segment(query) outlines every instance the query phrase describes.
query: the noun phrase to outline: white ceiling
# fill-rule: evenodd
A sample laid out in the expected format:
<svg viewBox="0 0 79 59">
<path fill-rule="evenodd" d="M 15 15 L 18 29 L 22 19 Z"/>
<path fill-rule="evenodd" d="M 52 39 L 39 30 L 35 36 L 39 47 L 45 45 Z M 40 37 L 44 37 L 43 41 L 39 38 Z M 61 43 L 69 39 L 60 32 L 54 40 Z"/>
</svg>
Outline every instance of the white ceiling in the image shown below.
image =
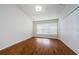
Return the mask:
<svg viewBox="0 0 79 59">
<path fill-rule="evenodd" d="M 42 11 L 40 12 L 36 12 L 35 10 L 35 6 L 36 8 L 37 4 L 20 4 L 16 6 L 20 8 L 18 9 L 20 9 L 29 17 L 34 21 L 35 19 L 35 21 L 42 20 L 54 19 L 58 18 L 61 13 L 63 10 L 65 6 L 66 5 L 60 4 L 40 4 L 42 7 Z"/>
</svg>

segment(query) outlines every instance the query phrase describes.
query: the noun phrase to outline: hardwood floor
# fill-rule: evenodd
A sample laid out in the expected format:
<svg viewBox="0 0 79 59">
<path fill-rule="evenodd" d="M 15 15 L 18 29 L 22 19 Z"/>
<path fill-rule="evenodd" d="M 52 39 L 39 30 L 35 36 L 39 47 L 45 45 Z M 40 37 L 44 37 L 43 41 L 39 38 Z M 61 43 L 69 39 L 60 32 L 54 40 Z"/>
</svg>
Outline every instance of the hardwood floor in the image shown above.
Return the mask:
<svg viewBox="0 0 79 59">
<path fill-rule="evenodd" d="M 4 49 L 0 51 L 0 55 L 76 55 L 76 53 L 75 53 L 62 42 L 60 40 L 56 39 L 52 39 L 38 38 L 33 38 L 35 37 L 31 38 L 22 42 L 19 43 L 8 48 Z"/>
</svg>

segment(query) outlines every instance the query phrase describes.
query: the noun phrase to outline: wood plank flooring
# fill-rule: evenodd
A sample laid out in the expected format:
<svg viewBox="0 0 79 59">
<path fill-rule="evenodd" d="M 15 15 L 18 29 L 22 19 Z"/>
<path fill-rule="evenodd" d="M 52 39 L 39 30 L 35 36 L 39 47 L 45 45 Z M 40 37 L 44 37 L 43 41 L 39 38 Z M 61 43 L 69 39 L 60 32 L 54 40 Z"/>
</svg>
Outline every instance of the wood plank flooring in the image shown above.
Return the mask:
<svg viewBox="0 0 79 59">
<path fill-rule="evenodd" d="M 8 48 L 4 49 L 0 51 L 0 55 L 76 55 L 76 53 L 75 53 L 62 42 L 60 40 L 56 39 L 51 39 L 41 38 L 37 38 L 33 37 L 29 39 L 14 45 Z"/>
</svg>

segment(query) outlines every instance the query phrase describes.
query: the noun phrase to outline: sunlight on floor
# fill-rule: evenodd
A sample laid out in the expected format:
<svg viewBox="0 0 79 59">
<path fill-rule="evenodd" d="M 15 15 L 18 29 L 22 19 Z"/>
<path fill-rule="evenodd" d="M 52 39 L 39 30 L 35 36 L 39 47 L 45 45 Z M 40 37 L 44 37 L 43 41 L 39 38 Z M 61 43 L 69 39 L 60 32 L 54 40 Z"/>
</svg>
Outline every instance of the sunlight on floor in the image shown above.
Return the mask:
<svg viewBox="0 0 79 59">
<path fill-rule="evenodd" d="M 50 42 L 49 39 L 37 38 L 37 42 L 40 44 L 44 45 L 45 46 L 50 46 Z"/>
</svg>

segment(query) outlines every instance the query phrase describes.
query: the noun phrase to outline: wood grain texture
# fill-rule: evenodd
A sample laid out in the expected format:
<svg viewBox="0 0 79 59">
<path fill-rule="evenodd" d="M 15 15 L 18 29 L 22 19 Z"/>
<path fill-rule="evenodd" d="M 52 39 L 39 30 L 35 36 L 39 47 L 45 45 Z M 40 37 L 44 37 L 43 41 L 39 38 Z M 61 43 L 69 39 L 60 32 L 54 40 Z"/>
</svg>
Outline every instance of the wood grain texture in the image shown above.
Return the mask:
<svg viewBox="0 0 79 59">
<path fill-rule="evenodd" d="M 52 39 L 40 38 L 33 37 L 29 39 L 21 42 L 12 46 L 7 48 L 0 51 L 0 55 L 76 55 L 76 53 L 75 53 L 62 42 L 60 40 L 56 39 Z"/>
</svg>

